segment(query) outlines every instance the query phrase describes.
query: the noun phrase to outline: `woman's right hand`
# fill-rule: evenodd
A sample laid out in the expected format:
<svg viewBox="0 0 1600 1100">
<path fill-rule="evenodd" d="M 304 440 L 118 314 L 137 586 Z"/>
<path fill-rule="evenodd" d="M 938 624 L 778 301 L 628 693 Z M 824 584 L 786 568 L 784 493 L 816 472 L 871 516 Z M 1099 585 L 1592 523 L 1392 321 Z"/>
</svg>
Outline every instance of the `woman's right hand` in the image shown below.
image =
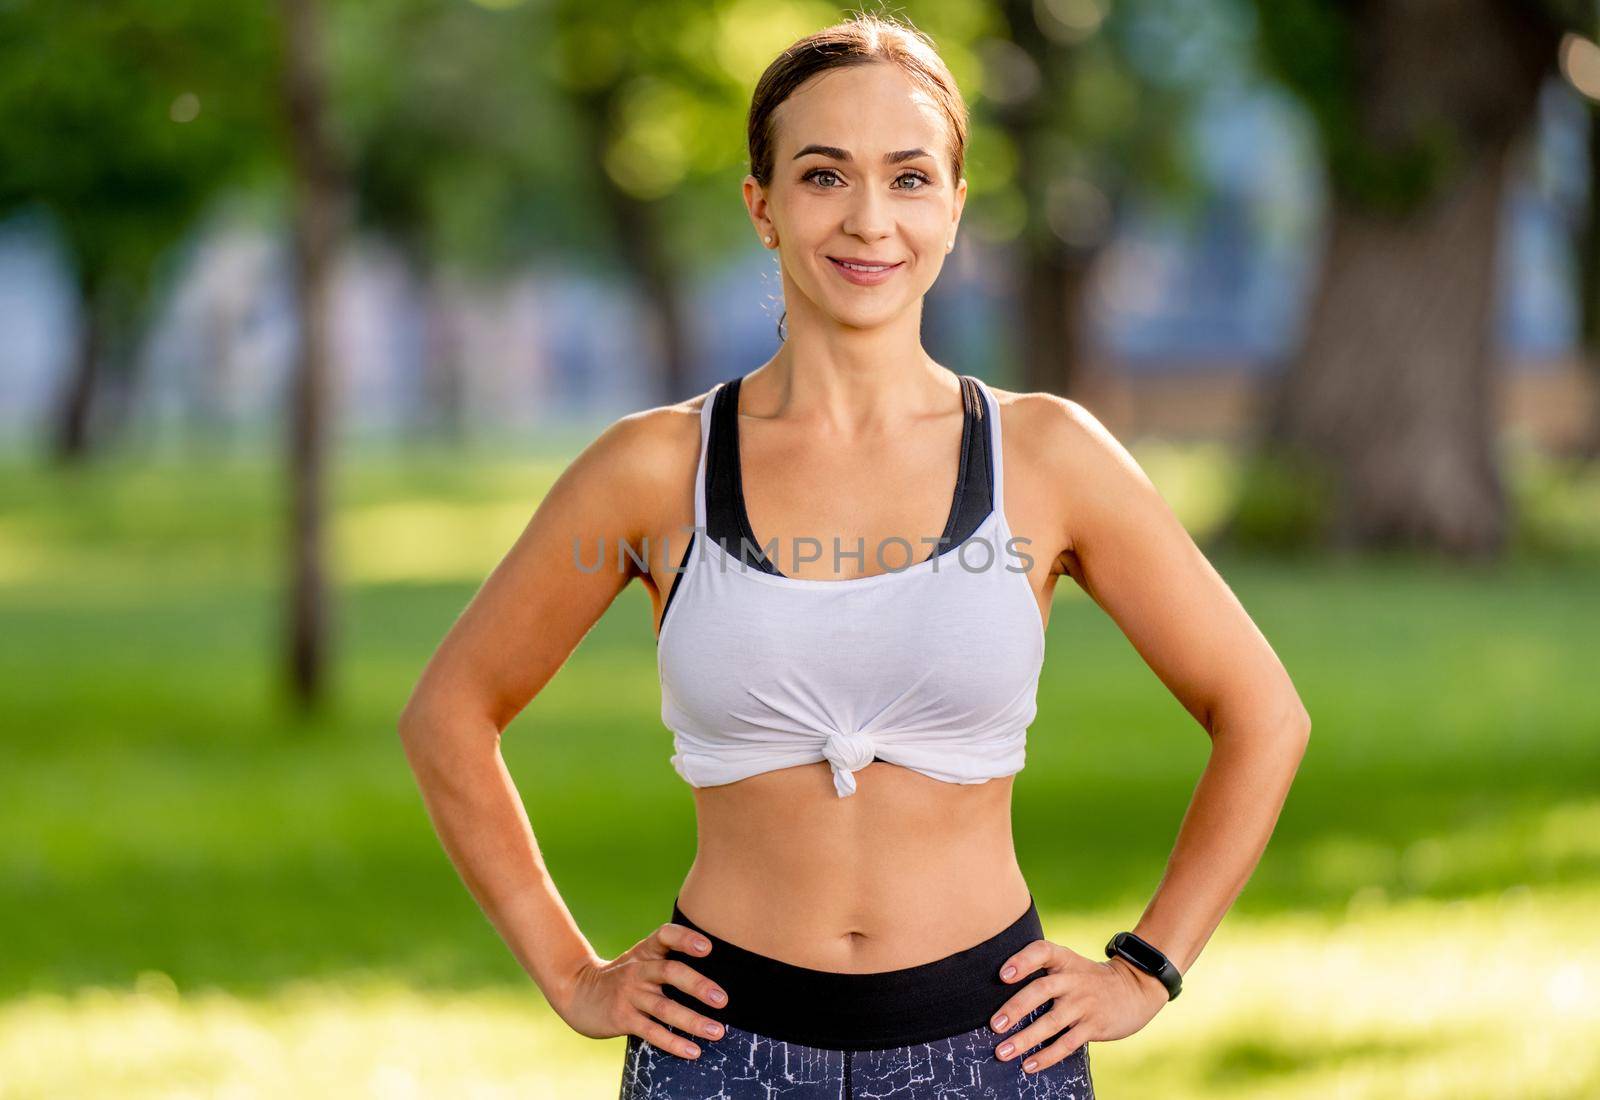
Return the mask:
<svg viewBox="0 0 1600 1100">
<path fill-rule="evenodd" d="M 632 1034 L 669 1053 L 694 1059 L 700 1052 L 699 1046 L 673 1033 L 661 1024 L 670 1024 L 680 1030 L 714 1039 L 725 1033 L 721 1024 L 666 996 L 662 986 L 667 983 L 717 1008 L 727 1005 L 727 993 L 680 960 L 666 958 L 669 949 L 691 955 L 706 955 L 712 946 L 701 936 L 687 927 L 668 922 L 614 960 L 595 958 L 577 971 L 564 1004 L 556 1007 L 561 1018 L 582 1035 L 600 1039 Z"/>
</svg>

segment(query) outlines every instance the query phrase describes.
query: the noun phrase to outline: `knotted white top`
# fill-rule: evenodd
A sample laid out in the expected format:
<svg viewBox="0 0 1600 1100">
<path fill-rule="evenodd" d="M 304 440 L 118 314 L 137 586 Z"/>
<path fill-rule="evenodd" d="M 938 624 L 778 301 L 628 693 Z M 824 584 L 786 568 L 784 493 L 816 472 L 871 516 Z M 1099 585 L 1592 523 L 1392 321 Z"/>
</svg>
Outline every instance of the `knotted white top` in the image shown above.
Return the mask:
<svg viewBox="0 0 1600 1100">
<path fill-rule="evenodd" d="M 763 573 L 705 536 L 705 462 L 714 392 L 705 399 L 695 506 L 696 535 L 684 573 L 679 576 L 657 646 L 663 722 L 674 734 L 673 768 L 692 786 L 720 785 L 768 771 L 826 760 L 839 798 L 856 792 L 856 773 L 877 758 L 950 783 L 977 783 L 1018 772 L 1024 765 L 1026 732 L 1035 715 L 1037 685 L 1044 653 L 1044 631 L 1036 599 L 1024 568 L 1031 548 L 1014 543 L 1004 514 L 998 405 L 986 385 L 982 387 L 991 437 L 993 509 L 960 545 L 896 571 L 834 582 Z"/>
<path fill-rule="evenodd" d="M 874 746 L 871 737 L 856 731 L 835 731 L 829 733 L 824 740 L 822 748 L 823 757 L 832 765 L 835 789 L 840 797 L 853 794 L 857 788 L 853 771 L 864 767 L 873 760 Z"/>
</svg>

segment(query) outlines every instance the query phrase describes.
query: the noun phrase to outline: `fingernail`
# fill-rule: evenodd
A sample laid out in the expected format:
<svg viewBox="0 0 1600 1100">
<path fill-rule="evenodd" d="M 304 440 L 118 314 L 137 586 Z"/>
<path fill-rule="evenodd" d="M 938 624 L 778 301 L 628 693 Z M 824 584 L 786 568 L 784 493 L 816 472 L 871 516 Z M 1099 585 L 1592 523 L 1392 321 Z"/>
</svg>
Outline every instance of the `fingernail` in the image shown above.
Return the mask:
<svg viewBox="0 0 1600 1100">
<path fill-rule="evenodd" d="M 712 1000 L 718 1004 L 723 1004 L 726 1000 L 726 994 L 719 990 L 714 990 L 710 995 Z"/>
<path fill-rule="evenodd" d="M 1033 1072 L 1037 1067 L 1037 1062 L 1035 1061 L 1031 1060 L 1024 1063 L 1023 1069 L 1027 1072 Z"/>
<path fill-rule="evenodd" d="M 707 1036 L 714 1039 L 720 1034 L 720 1027 L 715 1024 L 710 1024 L 705 1027 L 704 1032 Z"/>
<path fill-rule="evenodd" d="M 1001 1045 L 998 1049 L 997 1053 L 1002 1057 L 1007 1057 L 1014 1051 L 1014 1045 L 1008 1042 Z"/>
<path fill-rule="evenodd" d="M 699 1052 L 699 1047 L 692 1045 L 688 1045 L 684 1047 L 685 1055 L 692 1058 L 698 1056 Z"/>
<path fill-rule="evenodd" d="M 709 950 L 710 945 L 705 939 L 696 939 L 694 942 L 695 949 L 703 951 Z"/>
<path fill-rule="evenodd" d="M 1016 974 L 1016 970 L 1015 966 L 1007 966 L 1001 973 L 1001 977 L 1008 980 Z"/>
<path fill-rule="evenodd" d="M 1008 1017 L 1003 1014 L 995 1018 L 993 1026 L 998 1030 L 1003 1030 L 1006 1026 L 1008 1022 Z"/>
</svg>

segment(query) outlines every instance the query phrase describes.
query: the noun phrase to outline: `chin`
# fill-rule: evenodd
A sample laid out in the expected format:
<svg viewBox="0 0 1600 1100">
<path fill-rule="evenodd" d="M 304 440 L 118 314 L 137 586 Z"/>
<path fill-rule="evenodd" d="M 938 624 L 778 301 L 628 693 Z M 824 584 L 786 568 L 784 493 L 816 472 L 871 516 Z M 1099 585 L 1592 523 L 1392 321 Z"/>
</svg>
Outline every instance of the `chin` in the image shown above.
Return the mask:
<svg viewBox="0 0 1600 1100">
<path fill-rule="evenodd" d="M 855 313 L 841 312 L 834 315 L 836 322 L 842 326 L 862 330 L 871 330 L 889 325 L 900 314 L 899 309 L 890 311 L 874 311 L 870 313 Z"/>
</svg>

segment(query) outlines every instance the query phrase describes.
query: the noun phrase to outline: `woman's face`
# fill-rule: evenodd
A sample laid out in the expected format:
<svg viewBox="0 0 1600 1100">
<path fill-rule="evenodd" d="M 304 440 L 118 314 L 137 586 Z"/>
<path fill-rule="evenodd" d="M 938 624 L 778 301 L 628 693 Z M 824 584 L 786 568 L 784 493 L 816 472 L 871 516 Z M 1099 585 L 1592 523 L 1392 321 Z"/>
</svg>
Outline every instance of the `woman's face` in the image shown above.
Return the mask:
<svg viewBox="0 0 1600 1100">
<path fill-rule="evenodd" d="M 950 126 L 934 100 L 893 64 L 876 62 L 823 72 L 805 83 L 774 111 L 774 161 L 770 185 L 765 189 L 750 175 L 744 181 L 745 198 L 759 234 L 773 236 L 785 277 L 786 302 L 791 320 L 801 313 L 791 295 L 798 290 L 821 315 L 847 327 L 877 327 L 918 304 L 940 271 L 964 204 L 967 183 L 950 178 Z M 886 269 L 854 272 L 839 262 L 855 260 Z"/>
</svg>

